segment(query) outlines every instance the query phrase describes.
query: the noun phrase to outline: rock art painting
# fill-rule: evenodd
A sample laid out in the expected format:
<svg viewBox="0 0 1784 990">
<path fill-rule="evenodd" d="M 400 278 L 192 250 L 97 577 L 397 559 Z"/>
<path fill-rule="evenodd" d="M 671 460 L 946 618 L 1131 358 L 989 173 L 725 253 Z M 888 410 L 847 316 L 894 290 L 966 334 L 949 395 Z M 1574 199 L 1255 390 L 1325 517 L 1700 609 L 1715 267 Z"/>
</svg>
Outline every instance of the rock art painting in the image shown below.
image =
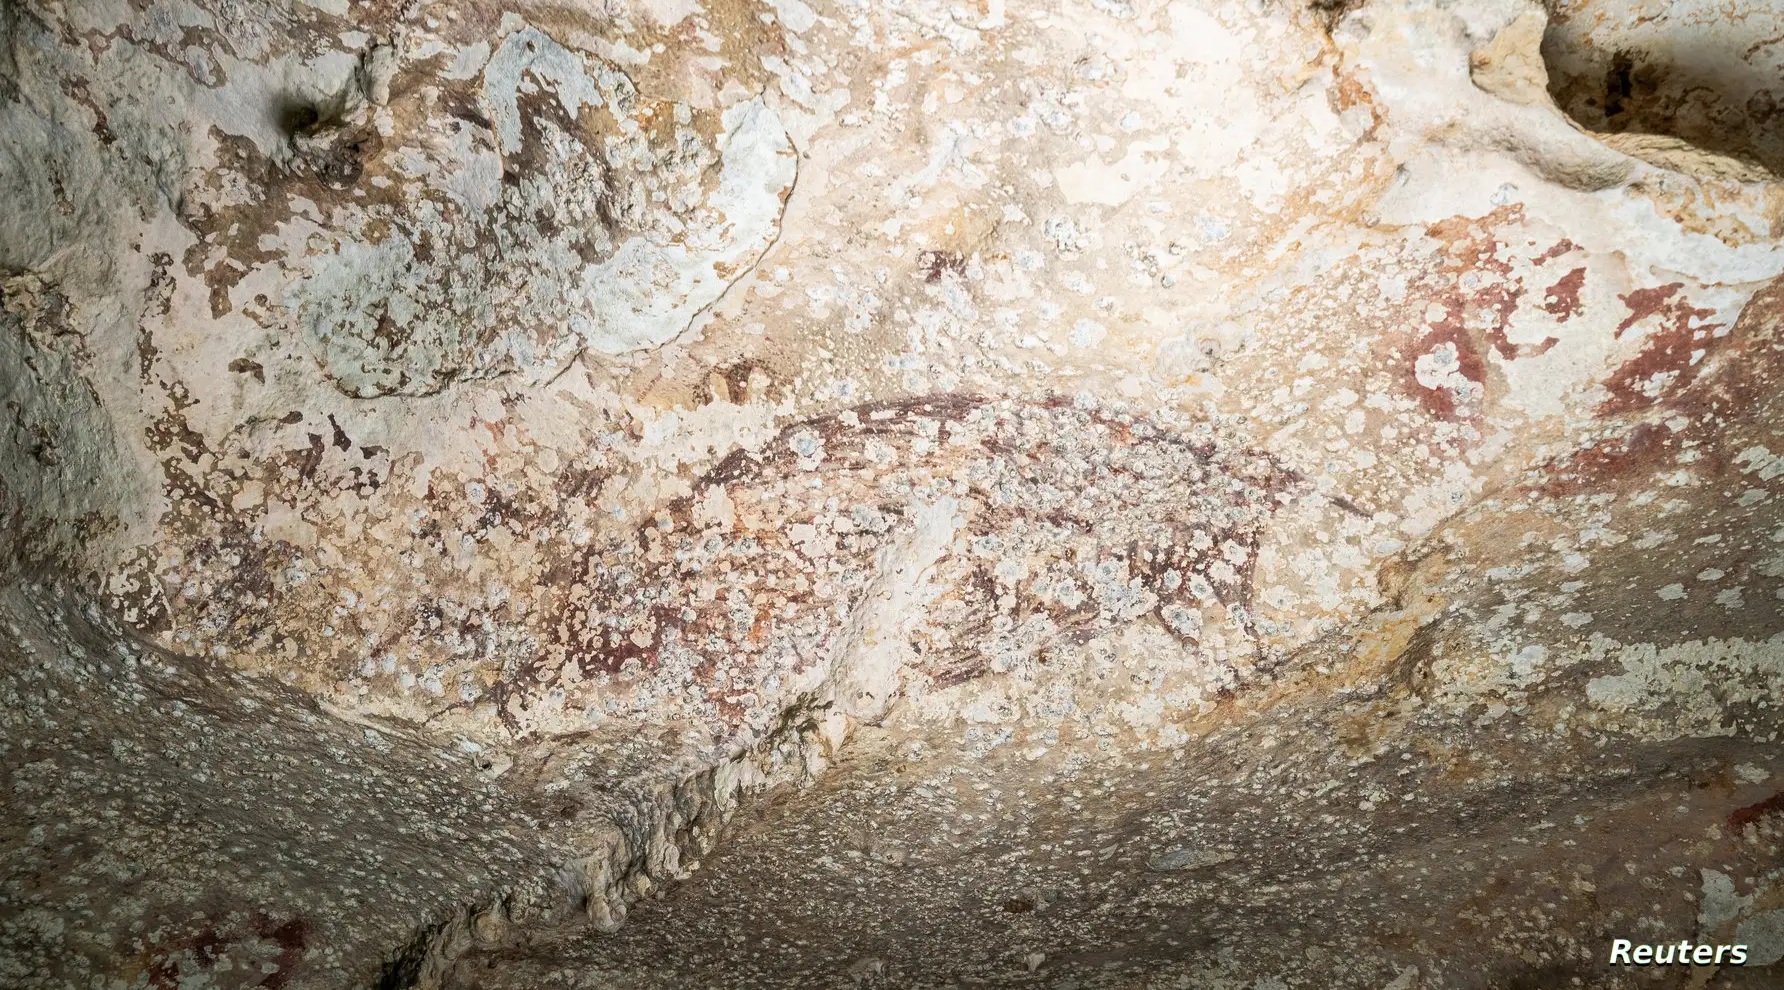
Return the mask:
<svg viewBox="0 0 1784 990">
<path fill-rule="evenodd" d="M 19 0 L 0 4 L 0 987 L 28 990 L 947 990 L 968 987 L 1074 990 L 1768 990 L 1784 983 L 1784 10 L 1765 0 L 280 0 Z"/>
</svg>

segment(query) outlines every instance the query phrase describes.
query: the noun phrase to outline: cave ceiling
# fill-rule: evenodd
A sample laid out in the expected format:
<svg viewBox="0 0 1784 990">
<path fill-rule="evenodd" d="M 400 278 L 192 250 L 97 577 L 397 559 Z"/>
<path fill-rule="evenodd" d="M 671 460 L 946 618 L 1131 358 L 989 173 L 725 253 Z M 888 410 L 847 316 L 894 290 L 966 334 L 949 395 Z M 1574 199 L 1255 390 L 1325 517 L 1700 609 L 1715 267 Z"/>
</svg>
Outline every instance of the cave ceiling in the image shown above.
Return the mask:
<svg viewBox="0 0 1784 990">
<path fill-rule="evenodd" d="M 1440 990 L 1784 987 L 1784 333 L 1784 9 L 1766 0 L 973 0 L 5 0 L 0 6 L 0 986 L 97 990 L 595 990 L 1032 987 L 1065 990 Z M 1742 947 L 1746 964 L 1616 965 L 1614 940 Z"/>
</svg>

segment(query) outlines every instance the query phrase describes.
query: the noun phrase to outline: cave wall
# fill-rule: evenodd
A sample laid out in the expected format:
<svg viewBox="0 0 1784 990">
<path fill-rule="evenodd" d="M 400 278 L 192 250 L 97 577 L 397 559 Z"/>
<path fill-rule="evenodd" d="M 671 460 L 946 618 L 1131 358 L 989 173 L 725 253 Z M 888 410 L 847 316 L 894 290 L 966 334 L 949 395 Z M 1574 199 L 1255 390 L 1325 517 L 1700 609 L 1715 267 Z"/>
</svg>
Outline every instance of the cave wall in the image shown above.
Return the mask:
<svg viewBox="0 0 1784 990">
<path fill-rule="evenodd" d="M 1126 2 L 103 3 L 26 1 L 0 10 L 0 499 L 6 567 L 9 815 L 6 950 L 19 985 L 834 986 L 1356 986 L 1647 985 L 1601 961 L 1613 933 L 1778 939 L 1777 702 L 1784 680 L 1784 446 L 1778 12 L 1763 4 Z M 1692 986 L 1765 986 L 1763 970 L 1724 968 Z"/>
</svg>

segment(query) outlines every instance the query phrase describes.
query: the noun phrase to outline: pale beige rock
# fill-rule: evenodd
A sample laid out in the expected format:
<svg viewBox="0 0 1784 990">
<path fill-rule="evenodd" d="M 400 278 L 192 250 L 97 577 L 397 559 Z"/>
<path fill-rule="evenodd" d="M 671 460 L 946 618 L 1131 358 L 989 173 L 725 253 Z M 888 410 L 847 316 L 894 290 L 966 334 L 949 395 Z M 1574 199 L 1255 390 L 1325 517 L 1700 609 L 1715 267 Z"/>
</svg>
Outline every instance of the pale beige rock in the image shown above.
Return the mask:
<svg viewBox="0 0 1784 990">
<path fill-rule="evenodd" d="M 1634 986 L 1604 963 L 1604 933 L 1775 935 L 1784 624 L 1784 286 L 1781 14 L 1766 3 L 1373 0 L 1312 6 L 1203 0 L 443 3 L 145 1 L 0 8 L 0 539 L 6 824 L 0 827 L 0 982 L 10 986 L 826 987 L 831 986 L 1323 987 Z M 1722 969 L 1701 986 L 1763 987 L 1767 971 Z"/>
</svg>

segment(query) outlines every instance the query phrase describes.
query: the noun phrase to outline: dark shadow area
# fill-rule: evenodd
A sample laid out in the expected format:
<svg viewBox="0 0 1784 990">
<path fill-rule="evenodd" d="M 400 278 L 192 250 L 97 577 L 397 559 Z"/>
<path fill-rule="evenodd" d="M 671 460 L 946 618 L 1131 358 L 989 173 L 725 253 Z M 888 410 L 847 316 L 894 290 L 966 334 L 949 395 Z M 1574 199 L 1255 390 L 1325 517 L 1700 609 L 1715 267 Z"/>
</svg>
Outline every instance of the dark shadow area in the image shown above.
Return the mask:
<svg viewBox="0 0 1784 990">
<path fill-rule="evenodd" d="M 1583 29 L 1563 20 L 1553 23 L 1545 33 L 1541 51 L 1549 74 L 1549 91 L 1561 109 L 1582 127 L 1595 132 L 1663 135 L 1678 138 L 1705 150 L 1760 165 L 1775 174 L 1784 174 L 1784 80 L 1743 59 L 1744 52 L 1730 46 L 1730 39 L 1669 38 L 1664 51 L 1638 45 L 1606 46 L 1602 38 L 1588 44 Z M 1684 35 L 1693 29 L 1680 24 L 1677 30 Z"/>
<path fill-rule="evenodd" d="M 314 101 L 295 96 L 287 96 L 277 101 L 273 108 L 273 118 L 280 134 L 288 138 L 313 131 L 323 120 L 323 113 Z"/>
</svg>

